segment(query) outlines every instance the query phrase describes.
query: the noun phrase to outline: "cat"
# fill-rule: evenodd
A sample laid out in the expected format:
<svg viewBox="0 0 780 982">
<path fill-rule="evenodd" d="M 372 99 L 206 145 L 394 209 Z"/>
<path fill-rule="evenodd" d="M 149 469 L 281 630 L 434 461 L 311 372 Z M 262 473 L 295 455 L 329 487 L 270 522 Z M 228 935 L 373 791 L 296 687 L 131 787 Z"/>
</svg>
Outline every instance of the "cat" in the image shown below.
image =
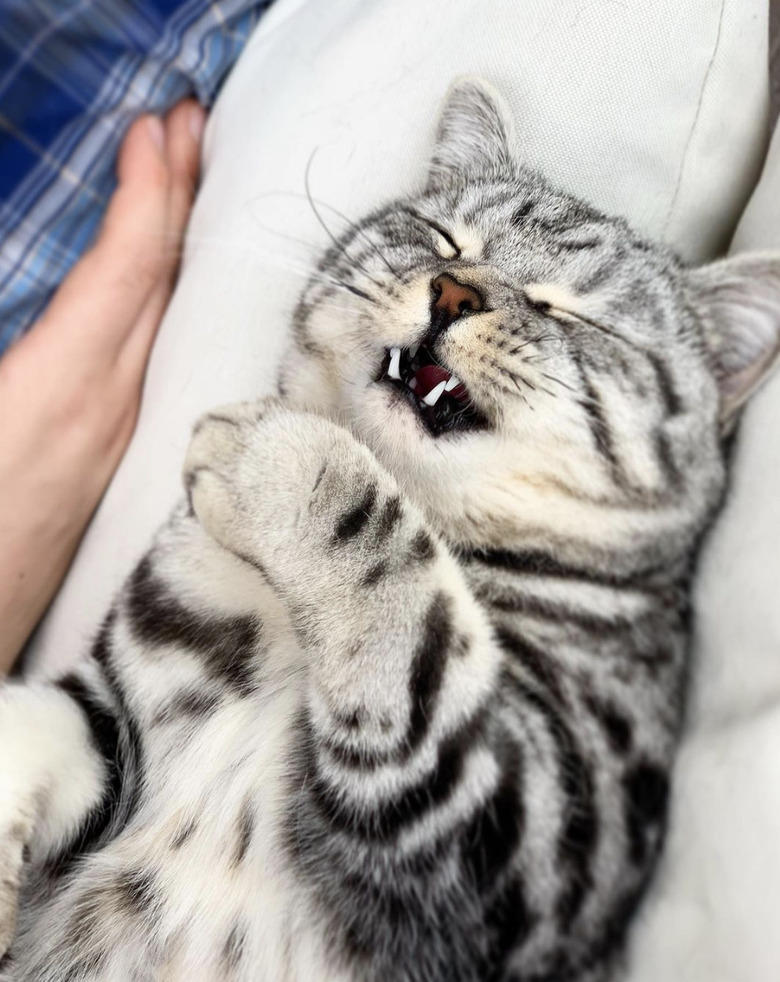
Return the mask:
<svg viewBox="0 0 780 982">
<path fill-rule="evenodd" d="M 294 316 L 292 345 L 280 372 L 279 397 L 210 412 L 196 424 L 184 468 L 186 495 L 118 596 L 89 653 L 75 670 L 54 681 L 8 682 L 0 697 L 0 978 L 17 982 L 188 980 L 287 982 L 594 982 L 617 977 L 628 926 L 643 896 L 662 847 L 674 754 L 684 714 L 690 613 L 689 585 L 698 547 L 724 496 L 726 439 L 744 402 L 769 372 L 780 345 L 780 257 L 745 255 L 689 270 L 670 252 L 559 189 L 515 159 L 509 119 L 499 96 L 484 82 L 466 77 L 453 85 L 444 104 L 425 189 L 350 226 L 318 263 Z"/>
</svg>

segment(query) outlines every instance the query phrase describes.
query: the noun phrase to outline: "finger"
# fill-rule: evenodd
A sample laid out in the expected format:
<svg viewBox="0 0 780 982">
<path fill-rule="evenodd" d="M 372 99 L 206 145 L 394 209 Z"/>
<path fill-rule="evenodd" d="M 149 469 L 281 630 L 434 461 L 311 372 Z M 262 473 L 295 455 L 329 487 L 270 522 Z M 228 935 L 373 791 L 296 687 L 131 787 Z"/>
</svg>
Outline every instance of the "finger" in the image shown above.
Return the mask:
<svg viewBox="0 0 780 982">
<path fill-rule="evenodd" d="M 125 340 L 166 268 L 166 236 L 171 178 L 165 147 L 165 131 L 161 121 L 151 117 L 141 117 L 129 130 L 120 152 L 118 164 L 119 185 L 111 199 L 97 241 L 66 278 L 40 322 L 41 332 L 57 333 L 61 342 L 89 346 L 91 356 L 101 349 L 104 355 L 114 353 Z"/>
<path fill-rule="evenodd" d="M 137 324 L 125 343 L 121 357 L 129 372 L 142 369 L 173 290 L 174 279 L 182 252 L 184 232 L 189 218 L 196 189 L 200 165 L 201 140 L 206 116 L 205 111 L 193 100 L 188 99 L 178 104 L 169 114 L 166 120 L 166 149 L 171 177 L 168 214 L 167 251 L 169 274 L 160 281 L 150 295 Z"/>
<path fill-rule="evenodd" d="M 199 175 L 201 142 L 205 119 L 205 111 L 193 100 L 184 100 L 173 109 L 166 120 L 166 146 L 171 178 L 171 195 L 168 222 L 169 235 L 179 245 L 190 213 Z"/>
</svg>

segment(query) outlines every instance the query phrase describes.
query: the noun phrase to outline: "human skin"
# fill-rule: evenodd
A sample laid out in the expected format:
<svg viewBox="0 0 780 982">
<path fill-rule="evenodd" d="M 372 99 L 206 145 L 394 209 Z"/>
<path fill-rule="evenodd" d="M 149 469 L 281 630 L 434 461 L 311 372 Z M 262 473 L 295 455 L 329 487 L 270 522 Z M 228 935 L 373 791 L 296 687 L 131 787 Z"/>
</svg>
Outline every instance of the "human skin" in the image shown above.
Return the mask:
<svg viewBox="0 0 780 982">
<path fill-rule="evenodd" d="M 198 176 L 204 112 L 193 100 L 184 100 L 163 119 L 147 115 L 135 121 L 122 143 L 117 166 L 118 185 L 111 199 L 97 241 L 68 275 L 41 318 L 0 360 L 0 673 L 10 668 L 62 582 L 87 525 L 123 455 L 135 427 L 149 353 L 174 286 L 182 242 Z"/>
</svg>

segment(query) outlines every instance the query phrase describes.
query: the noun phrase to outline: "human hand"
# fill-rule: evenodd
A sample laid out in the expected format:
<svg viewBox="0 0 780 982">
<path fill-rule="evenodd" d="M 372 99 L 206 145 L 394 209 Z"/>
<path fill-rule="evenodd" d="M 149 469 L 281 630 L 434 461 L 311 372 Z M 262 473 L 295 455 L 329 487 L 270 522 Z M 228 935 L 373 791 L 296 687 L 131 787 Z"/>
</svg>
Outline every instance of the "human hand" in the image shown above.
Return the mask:
<svg viewBox="0 0 780 982">
<path fill-rule="evenodd" d="M 124 141 L 118 159 L 118 186 L 110 201 L 98 240 L 68 275 L 40 320 L 0 360 L 0 671 L 7 671 L 58 588 L 92 514 L 121 459 L 135 427 L 145 371 L 152 343 L 173 289 L 184 231 L 190 212 L 198 174 L 204 111 L 191 99 L 179 103 L 163 121 L 147 115 L 134 122 Z"/>
</svg>

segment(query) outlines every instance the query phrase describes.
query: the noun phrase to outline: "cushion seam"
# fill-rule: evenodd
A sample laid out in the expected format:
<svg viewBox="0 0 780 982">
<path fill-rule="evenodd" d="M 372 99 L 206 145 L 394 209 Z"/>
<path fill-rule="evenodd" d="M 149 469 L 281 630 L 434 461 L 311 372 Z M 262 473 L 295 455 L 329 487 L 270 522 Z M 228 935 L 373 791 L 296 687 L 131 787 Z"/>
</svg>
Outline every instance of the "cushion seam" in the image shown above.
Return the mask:
<svg viewBox="0 0 780 982">
<path fill-rule="evenodd" d="M 721 42 L 726 0 L 721 0 L 721 4 L 716 35 L 713 50 L 704 74 L 696 108 L 683 151 L 677 178 L 662 232 L 662 236 L 665 240 L 682 185 L 691 146 L 701 114 L 705 93 Z"/>
</svg>

